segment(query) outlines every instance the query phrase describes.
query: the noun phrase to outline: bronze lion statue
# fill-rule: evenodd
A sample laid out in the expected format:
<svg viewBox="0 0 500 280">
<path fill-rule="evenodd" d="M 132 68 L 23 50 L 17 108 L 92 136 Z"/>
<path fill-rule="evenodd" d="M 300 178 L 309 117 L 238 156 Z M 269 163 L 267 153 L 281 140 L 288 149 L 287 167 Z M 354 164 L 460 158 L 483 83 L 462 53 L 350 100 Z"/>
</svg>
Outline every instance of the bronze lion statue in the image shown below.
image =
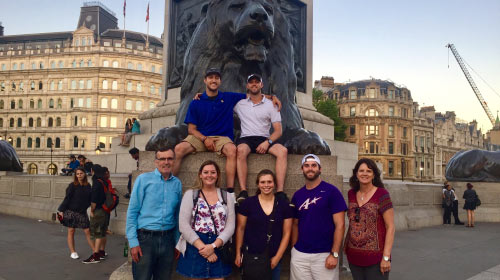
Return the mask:
<svg viewBox="0 0 500 280">
<path fill-rule="evenodd" d="M 446 171 L 445 175 L 447 180 L 452 181 L 469 181 L 482 182 L 480 181 L 489 182 L 500 182 L 500 151 L 492 152 L 494 151 L 474 150 L 464 151 L 458 152 L 451 158 L 446 167 Z"/>
<path fill-rule="evenodd" d="M 289 23 L 281 8 L 279 0 L 210 0 L 203 8 L 205 12 L 203 17 L 195 30 L 187 47 L 184 58 L 181 91 L 181 103 L 176 116 L 176 127 L 164 128 L 151 138 L 147 145 L 145 150 L 154 150 L 160 147 L 172 147 L 188 134 L 184 120 L 190 103 L 196 93 L 204 91 L 205 87 L 203 82 L 205 70 L 209 68 L 219 68 L 222 74 L 220 91 L 246 92 L 246 78 L 253 73 L 260 74 L 263 78 L 263 92 L 277 96 L 282 103 L 281 115 L 282 119 L 283 135 L 279 141 L 287 147 L 290 153 L 297 154 L 312 153 L 331 154 L 328 144 L 315 133 L 304 129 L 303 121 L 295 101 L 297 86 L 297 72 L 294 63 L 294 52 Z M 234 124 L 237 129 L 239 124 Z"/>
<path fill-rule="evenodd" d="M 4 140 L 0 140 L 0 171 L 13 171 L 20 172 L 24 171 L 22 166 L 15 150 L 8 142 Z"/>
</svg>

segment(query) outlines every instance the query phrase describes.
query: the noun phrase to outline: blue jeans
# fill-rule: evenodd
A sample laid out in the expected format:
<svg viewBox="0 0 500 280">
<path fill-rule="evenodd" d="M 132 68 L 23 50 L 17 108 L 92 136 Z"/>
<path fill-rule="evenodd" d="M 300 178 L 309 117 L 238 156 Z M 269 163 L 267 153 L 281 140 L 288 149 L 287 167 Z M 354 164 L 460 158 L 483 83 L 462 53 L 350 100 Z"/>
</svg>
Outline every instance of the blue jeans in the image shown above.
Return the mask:
<svg viewBox="0 0 500 280">
<path fill-rule="evenodd" d="M 272 271 L 272 280 L 280 280 L 281 261 L 283 260 L 280 260 L 278 264 Z"/>
<path fill-rule="evenodd" d="M 149 280 L 153 277 L 154 280 L 170 280 L 173 269 L 174 258 L 175 236 L 174 237 L 175 230 L 172 230 L 166 231 L 150 231 L 138 230 L 137 232 L 139 244 L 143 254 L 138 263 L 132 262 L 132 271 L 134 280 Z"/>
</svg>

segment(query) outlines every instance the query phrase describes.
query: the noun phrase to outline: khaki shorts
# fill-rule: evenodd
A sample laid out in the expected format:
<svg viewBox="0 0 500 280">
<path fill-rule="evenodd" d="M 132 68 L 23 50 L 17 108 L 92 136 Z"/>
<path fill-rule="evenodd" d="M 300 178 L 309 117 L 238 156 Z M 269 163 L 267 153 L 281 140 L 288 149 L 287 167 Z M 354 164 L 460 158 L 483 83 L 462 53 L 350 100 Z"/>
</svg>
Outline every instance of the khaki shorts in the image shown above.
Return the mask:
<svg viewBox="0 0 500 280">
<path fill-rule="evenodd" d="M 93 240 L 102 238 L 106 237 L 106 232 L 108 228 L 110 216 L 110 214 L 105 211 L 101 208 L 94 210 L 94 217 L 90 217 L 90 231 L 91 239 Z"/>
<path fill-rule="evenodd" d="M 208 151 L 206 147 L 202 141 L 192 135 L 188 135 L 183 141 L 183 142 L 187 142 L 193 146 L 195 150 L 195 152 L 201 152 Z M 210 138 L 215 141 L 216 151 L 218 155 L 222 155 L 222 150 L 225 144 L 232 143 L 233 143 L 231 139 L 225 136 L 211 136 L 207 137 Z"/>
</svg>

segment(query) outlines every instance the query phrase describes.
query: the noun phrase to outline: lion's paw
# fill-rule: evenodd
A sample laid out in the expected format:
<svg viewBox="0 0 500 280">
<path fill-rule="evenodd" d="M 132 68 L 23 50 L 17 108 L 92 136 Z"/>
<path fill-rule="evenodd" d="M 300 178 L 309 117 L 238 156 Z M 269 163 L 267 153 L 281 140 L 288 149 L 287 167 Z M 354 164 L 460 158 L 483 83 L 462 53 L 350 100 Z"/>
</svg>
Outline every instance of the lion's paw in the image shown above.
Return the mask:
<svg viewBox="0 0 500 280">
<path fill-rule="evenodd" d="M 288 150 L 290 154 L 308 154 L 310 153 L 318 155 L 331 155 L 331 151 L 329 146 L 317 133 L 306 130 L 301 128 L 302 129 L 286 130 L 282 137 L 281 141 Z"/>
<path fill-rule="evenodd" d="M 148 151 L 154 151 L 172 149 L 185 138 L 188 134 L 186 125 L 177 126 L 167 127 L 161 129 L 155 134 L 150 138 L 146 145 L 145 150 Z"/>
</svg>

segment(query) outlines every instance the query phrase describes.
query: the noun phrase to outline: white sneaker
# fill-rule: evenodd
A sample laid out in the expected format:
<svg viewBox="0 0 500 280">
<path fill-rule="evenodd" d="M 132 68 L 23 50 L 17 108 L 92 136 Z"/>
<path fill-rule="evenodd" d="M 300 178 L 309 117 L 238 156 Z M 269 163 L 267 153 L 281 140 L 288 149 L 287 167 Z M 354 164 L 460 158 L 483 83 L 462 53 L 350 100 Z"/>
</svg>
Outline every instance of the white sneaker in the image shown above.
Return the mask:
<svg viewBox="0 0 500 280">
<path fill-rule="evenodd" d="M 72 252 L 74 253 L 71 253 L 70 257 L 73 259 L 78 259 L 79 257 L 78 253 L 76 252 Z"/>
</svg>

